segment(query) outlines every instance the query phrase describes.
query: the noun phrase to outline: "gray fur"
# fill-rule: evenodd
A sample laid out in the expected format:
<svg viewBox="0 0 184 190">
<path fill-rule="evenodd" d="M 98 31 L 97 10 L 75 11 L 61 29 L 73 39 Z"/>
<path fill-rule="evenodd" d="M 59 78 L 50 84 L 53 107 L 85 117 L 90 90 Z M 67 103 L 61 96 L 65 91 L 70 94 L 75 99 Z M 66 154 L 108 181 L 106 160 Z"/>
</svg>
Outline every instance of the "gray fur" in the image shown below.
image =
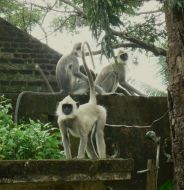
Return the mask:
<svg viewBox="0 0 184 190">
<path fill-rule="evenodd" d="M 78 44 L 75 44 L 71 52 L 71 53 L 68 54 L 61 57 L 61 58 L 58 62 L 56 68 L 56 78 L 60 91 L 67 95 L 72 94 L 86 94 L 89 90 L 88 80 L 87 76 L 80 71 L 80 68 L 78 58 L 79 57 L 81 56 L 81 43 L 76 43 Z M 96 86 L 95 87 L 96 91 L 100 94 L 102 94 L 104 91 L 100 87 Z"/>
<path fill-rule="evenodd" d="M 124 91 L 124 88 L 130 95 L 134 95 L 136 94 L 142 96 L 146 96 L 139 91 L 126 82 L 126 78 L 125 80 L 126 75 L 125 66 L 126 66 L 126 62 L 125 60 L 121 60 L 121 55 L 125 54 L 125 52 L 120 51 L 117 57 L 118 63 L 115 63 L 105 66 L 97 76 L 96 81 L 95 79 L 95 84 L 101 87 L 105 92 L 109 93 L 113 93 L 117 90 L 118 86 Z"/>
<path fill-rule="evenodd" d="M 93 80 L 86 63 L 84 51 L 84 45 L 86 45 L 90 48 L 86 41 L 82 46 L 82 53 L 83 63 L 88 77 L 90 89 L 90 99 L 88 103 L 80 105 L 78 109 L 76 103 L 69 95 L 60 102 L 58 107 L 56 113 L 58 117 L 58 124 L 61 131 L 62 138 L 65 154 L 68 159 L 72 158 L 69 139 L 69 134 L 80 138 L 80 143 L 79 145 L 77 158 L 82 160 L 85 156 L 85 152 L 87 152 L 89 158 L 95 159 L 100 158 L 106 158 L 106 147 L 104 137 L 104 129 L 106 121 L 106 111 L 104 107 L 96 104 L 96 99 L 95 88 Z M 72 105 L 73 109 L 70 115 L 65 115 L 62 110 L 62 104 L 68 104 Z M 95 150 L 91 136 L 94 132 L 97 147 L 97 151 Z"/>
</svg>

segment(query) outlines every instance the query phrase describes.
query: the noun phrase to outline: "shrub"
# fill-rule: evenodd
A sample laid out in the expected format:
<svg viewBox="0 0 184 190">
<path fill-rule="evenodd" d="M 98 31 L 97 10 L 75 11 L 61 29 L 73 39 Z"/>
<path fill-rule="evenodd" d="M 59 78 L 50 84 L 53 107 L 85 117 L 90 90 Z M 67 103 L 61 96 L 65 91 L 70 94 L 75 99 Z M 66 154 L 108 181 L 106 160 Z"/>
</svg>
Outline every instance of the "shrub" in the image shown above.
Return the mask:
<svg viewBox="0 0 184 190">
<path fill-rule="evenodd" d="M 169 180 L 165 181 L 165 183 L 158 189 L 161 190 L 174 190 L 173 183 L 173 181 L 172 180 Z"/>
<path fill-rule="evenodd" d="M 61 144 L 60 135 L 59 129 L 54 127 L 49 124 L 44 124 L 39 121 L 35 121 L 31 120 L 27 123 L 15 124 L 12 119 L 11 113 L 12 107 L 10 101 L 3 96 L 1 96 L 0 99 L 0 159 L 5 159 L 9 160 L 18 159 L 59 159 L 64 158 L 64 154 L 60 149 Z"/>
</svg>

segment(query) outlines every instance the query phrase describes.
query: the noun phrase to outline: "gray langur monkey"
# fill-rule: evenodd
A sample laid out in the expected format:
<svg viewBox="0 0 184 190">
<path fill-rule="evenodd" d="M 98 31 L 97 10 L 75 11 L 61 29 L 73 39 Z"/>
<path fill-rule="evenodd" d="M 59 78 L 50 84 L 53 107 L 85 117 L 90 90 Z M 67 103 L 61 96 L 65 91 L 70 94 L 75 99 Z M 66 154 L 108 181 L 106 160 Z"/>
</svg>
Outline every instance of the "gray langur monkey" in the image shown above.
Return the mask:
<svg viewBox="0 0 184 190">
<path fill-rule="evenodd" d="M 126 67 L 126 62 L 128 59 L 128 54 L 125 52 L 121 50 L 118 52 L 117 59 L 117 63 L 110 64 L 104 67 L 103 68 L 99 74 L 97 76 L 95 82 L 95 84 L 101 87 L 105 92 L 110 93 L 114 93 L 117 89 L 119 84 L 121 89 L 128 95 L 124 90 L 124 89 L 128 91 L 129 95 L 134 95 L 136 94 L 141 96 L 145 96 L 145 95 L 127 83 L 125 78 L 126 76 L 125 65 Z"/>
<path fill-rule="evenodd" d="M 82 58 L 85 69 L 88 77 L 90 92 L 90 97 L 89 102 L 78 106 L 76 102 L 69 96 L 65 97 L 59 104 L 57 108 L 56 113 L 58 117 L 57 121 L 61 132 L 64 149 L 67 159 L 72 158 L 71 151 L 70 147 L 69 134 L 80 138 L 80 142 L 79 145 L 77 158 L 82 160 L 85 156 L 85 152 L 87 152 L 88 157 L 94 159 L 101 158 L 106 158 L 106 146 L 104 138 L 104 128 L 106 121 L 106 110 L 103 106 L 97 105 L 97 103 L 94 83 L 92 79 L 92 76 L 87 66 L 85 58 L 84 47 L 85 45 L 90 49 L 89 43 L 85 42 L 82 45 Z M 97 154 L 94 146 L 92 138 L 94 134 L 96 140 Z"/>
<path fill-rule="evenodd" d="M 57 64 L 56 69 L 56 79 L 61 92 L 64 92 L 62 93 L 68 95 L 71 94 L 84 94 L 89 91 L 88 78 L 87 76 L 80 71 L 80 68 L 78 58 L 81 57 L 81 43 L 76 43 L 73 47 L 72 51 L 68 54 L 61 57 Z M 96 84 L 95 88 L 96 90 L 99 94 L 103 94 L 104 93 L 103 89 L 99 87 Z M 90 50 L 90 54 L 92 59 L 93 67 L 95 67 L 91 52 Z"/>
</svg>

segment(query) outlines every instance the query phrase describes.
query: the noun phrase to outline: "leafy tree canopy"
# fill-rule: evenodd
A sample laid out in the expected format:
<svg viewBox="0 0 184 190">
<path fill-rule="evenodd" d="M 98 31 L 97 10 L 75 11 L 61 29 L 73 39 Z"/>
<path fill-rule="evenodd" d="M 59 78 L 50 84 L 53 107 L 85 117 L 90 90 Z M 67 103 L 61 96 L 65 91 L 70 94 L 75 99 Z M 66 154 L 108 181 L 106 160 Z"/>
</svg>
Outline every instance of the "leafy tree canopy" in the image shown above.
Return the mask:
<svg viewBox="0 0 184 190">
<path fill-rule="evenodd" d="M 111 57 L 113 54 L 112 47 L 121 47 L 142 48 L 148 51 L 152 51 L 155 55 L 166 55 L 165 47 L 166 37 L 166 32 L 164 28 L 164 19 L 161 20 L 161 16 L 163 17 L 163 8 L 149 12 L 141 12 L 139 11 L 144 4 L 144 1 L 136 0 L 132 1 L 118 0 L 110 0 L 98 1 L 85 0 L 81 1 L 70 1 L 75 7 L 73 5 L 74 12 L 70 16 L 77 22 L 73 23 L 73 31 L 78 25 L 78 18 L 83 20 L 79 23 L 84 26 L 88 26 L 91 30 L 94 37 L 100 41 L 102 51 L 107 57 Z M 132 17 L 137 17 L 139 16 L 142 18 L 140 23 L 134 21 Z M 60 6 L 67 4 L 66 1 L 60 0 Z M 63 17 L 61 24 L 65 22 Z M 64 27 L 68 28 L 69 24 Z"/>
<path fill-rule="evenodd" d="M 29 0 L 0 0 L 0 16 L 26 31 L 30 32 L 34 26 L 38 25 L 44 33 L 45 38 L 57 31 L 61 31 L 65 29 L 72 32 L 77 30 L 81 27 L 88 26 L 91 30 L 94 37 L 98 40 L 101 46 L 102 53 L 109 57 L 113 55 L 112 48 L 126 47 L 139 48 L 152 52 L 155 56 L 166 55 L 167 44 L 167 40 L 165 28 L 164 14 L 164 4 L 167 6 L 174 7 L 179 10 L 183 10 L 184 4 L 184 0 L 166 0 L 158 1 L 158 5 L 156 9 L 148 12 L 143 12 L 141 8 L 147 3 L 151 2 L 153 1 L 133 0 L 128 1 L 124 0 L 98 0 L 100 1 L 92 0 L 57 0 L 53 1 L 49 0 L 39 0 L 34 2 Z M 44 26 L 45 19 L 51 16 L 54 19 L 50 19 L 50 28 L 52 28 L 52 32 L 48 33 Z M 140 22 L 135 21 L 137 17 L 141 18 Z"/>
<path fill-rule="evenodd" d="M 31 7 L 27 7 L 26 5 L 19 2 L 20 1 L 8 0 L 0 0 L 0 17 L 1 17 L 7 20 L 13 24 L 19 27 L 25 31 L 28 32 L 30 31 L 31 27 L 35 25 L 41 18 L 42 14 L 40 10 L 32 6 Z"/>
<path fill-rule="evenodd" d="M 164 26 L 165 25 L 163 13 L 162 4 L 155 10 L 148 12 L 141 12 L 141 8 L 145 5 L 145 2 L 140 0 L 132 0 L 128 1 L 124 0 L 105 0 L 101 1 L 91 0 L 58 0 L 54 1 L 48 0 L 40 0 L 33 2 L 29 0 L 17 0 L 13 1 L 9 0 L 0 0 L 0 16 L 6 19 L 24 30 L 29 32 L 37 24 L 43 32 L 46 38 L 51 34 L 57 31 L 61 31 L 64 29 L 72 32 L 78 30 L 78 28 L 88 26 L 91 30 L 93 35 L 98 41 L 101 46 L 102 53 L 109 57 L 113 55 L 112 48 L 126 47 L 137 48 L 141 48 L 152 52 L 155 56 L 161 55 L 166 56 L 166 32 Z M 48 33 L 46 28 L 44 28 L 45 19 L 50 17 L 54 18 L 49 20 L 52 31 Z M 141 17 L 141 22 L 137 22 L 134 18 Z"/>
</svg>

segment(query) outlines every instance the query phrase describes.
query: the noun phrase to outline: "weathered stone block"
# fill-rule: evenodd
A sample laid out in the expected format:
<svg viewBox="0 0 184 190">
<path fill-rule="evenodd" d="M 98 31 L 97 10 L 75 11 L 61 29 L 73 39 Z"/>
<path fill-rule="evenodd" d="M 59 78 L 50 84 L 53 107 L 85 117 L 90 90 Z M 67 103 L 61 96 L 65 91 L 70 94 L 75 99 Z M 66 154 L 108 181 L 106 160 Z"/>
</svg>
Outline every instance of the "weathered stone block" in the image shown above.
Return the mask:
<svg viewBox="0 0 184 190">
<path fill-rule="evenodd" d="M 110 160 L 111 159 L 107 160 L 52 160 L 32 161 L 34 160 L 11 161 L 0 161 L 0 190 L 12 189 L 17 190 L 28 190 L 32 189 L 39 190 L 45 189 L 46 186 L 49 189 L 61 189 L 65 190 L 69 189 L 78 190 L 105 190 L 106 188 L 104 181 L 130 180 L 133 169 L 133 159 L 116 159 Z M 44 185 L 47 184 L 47 186 Z"/>
</svg>

